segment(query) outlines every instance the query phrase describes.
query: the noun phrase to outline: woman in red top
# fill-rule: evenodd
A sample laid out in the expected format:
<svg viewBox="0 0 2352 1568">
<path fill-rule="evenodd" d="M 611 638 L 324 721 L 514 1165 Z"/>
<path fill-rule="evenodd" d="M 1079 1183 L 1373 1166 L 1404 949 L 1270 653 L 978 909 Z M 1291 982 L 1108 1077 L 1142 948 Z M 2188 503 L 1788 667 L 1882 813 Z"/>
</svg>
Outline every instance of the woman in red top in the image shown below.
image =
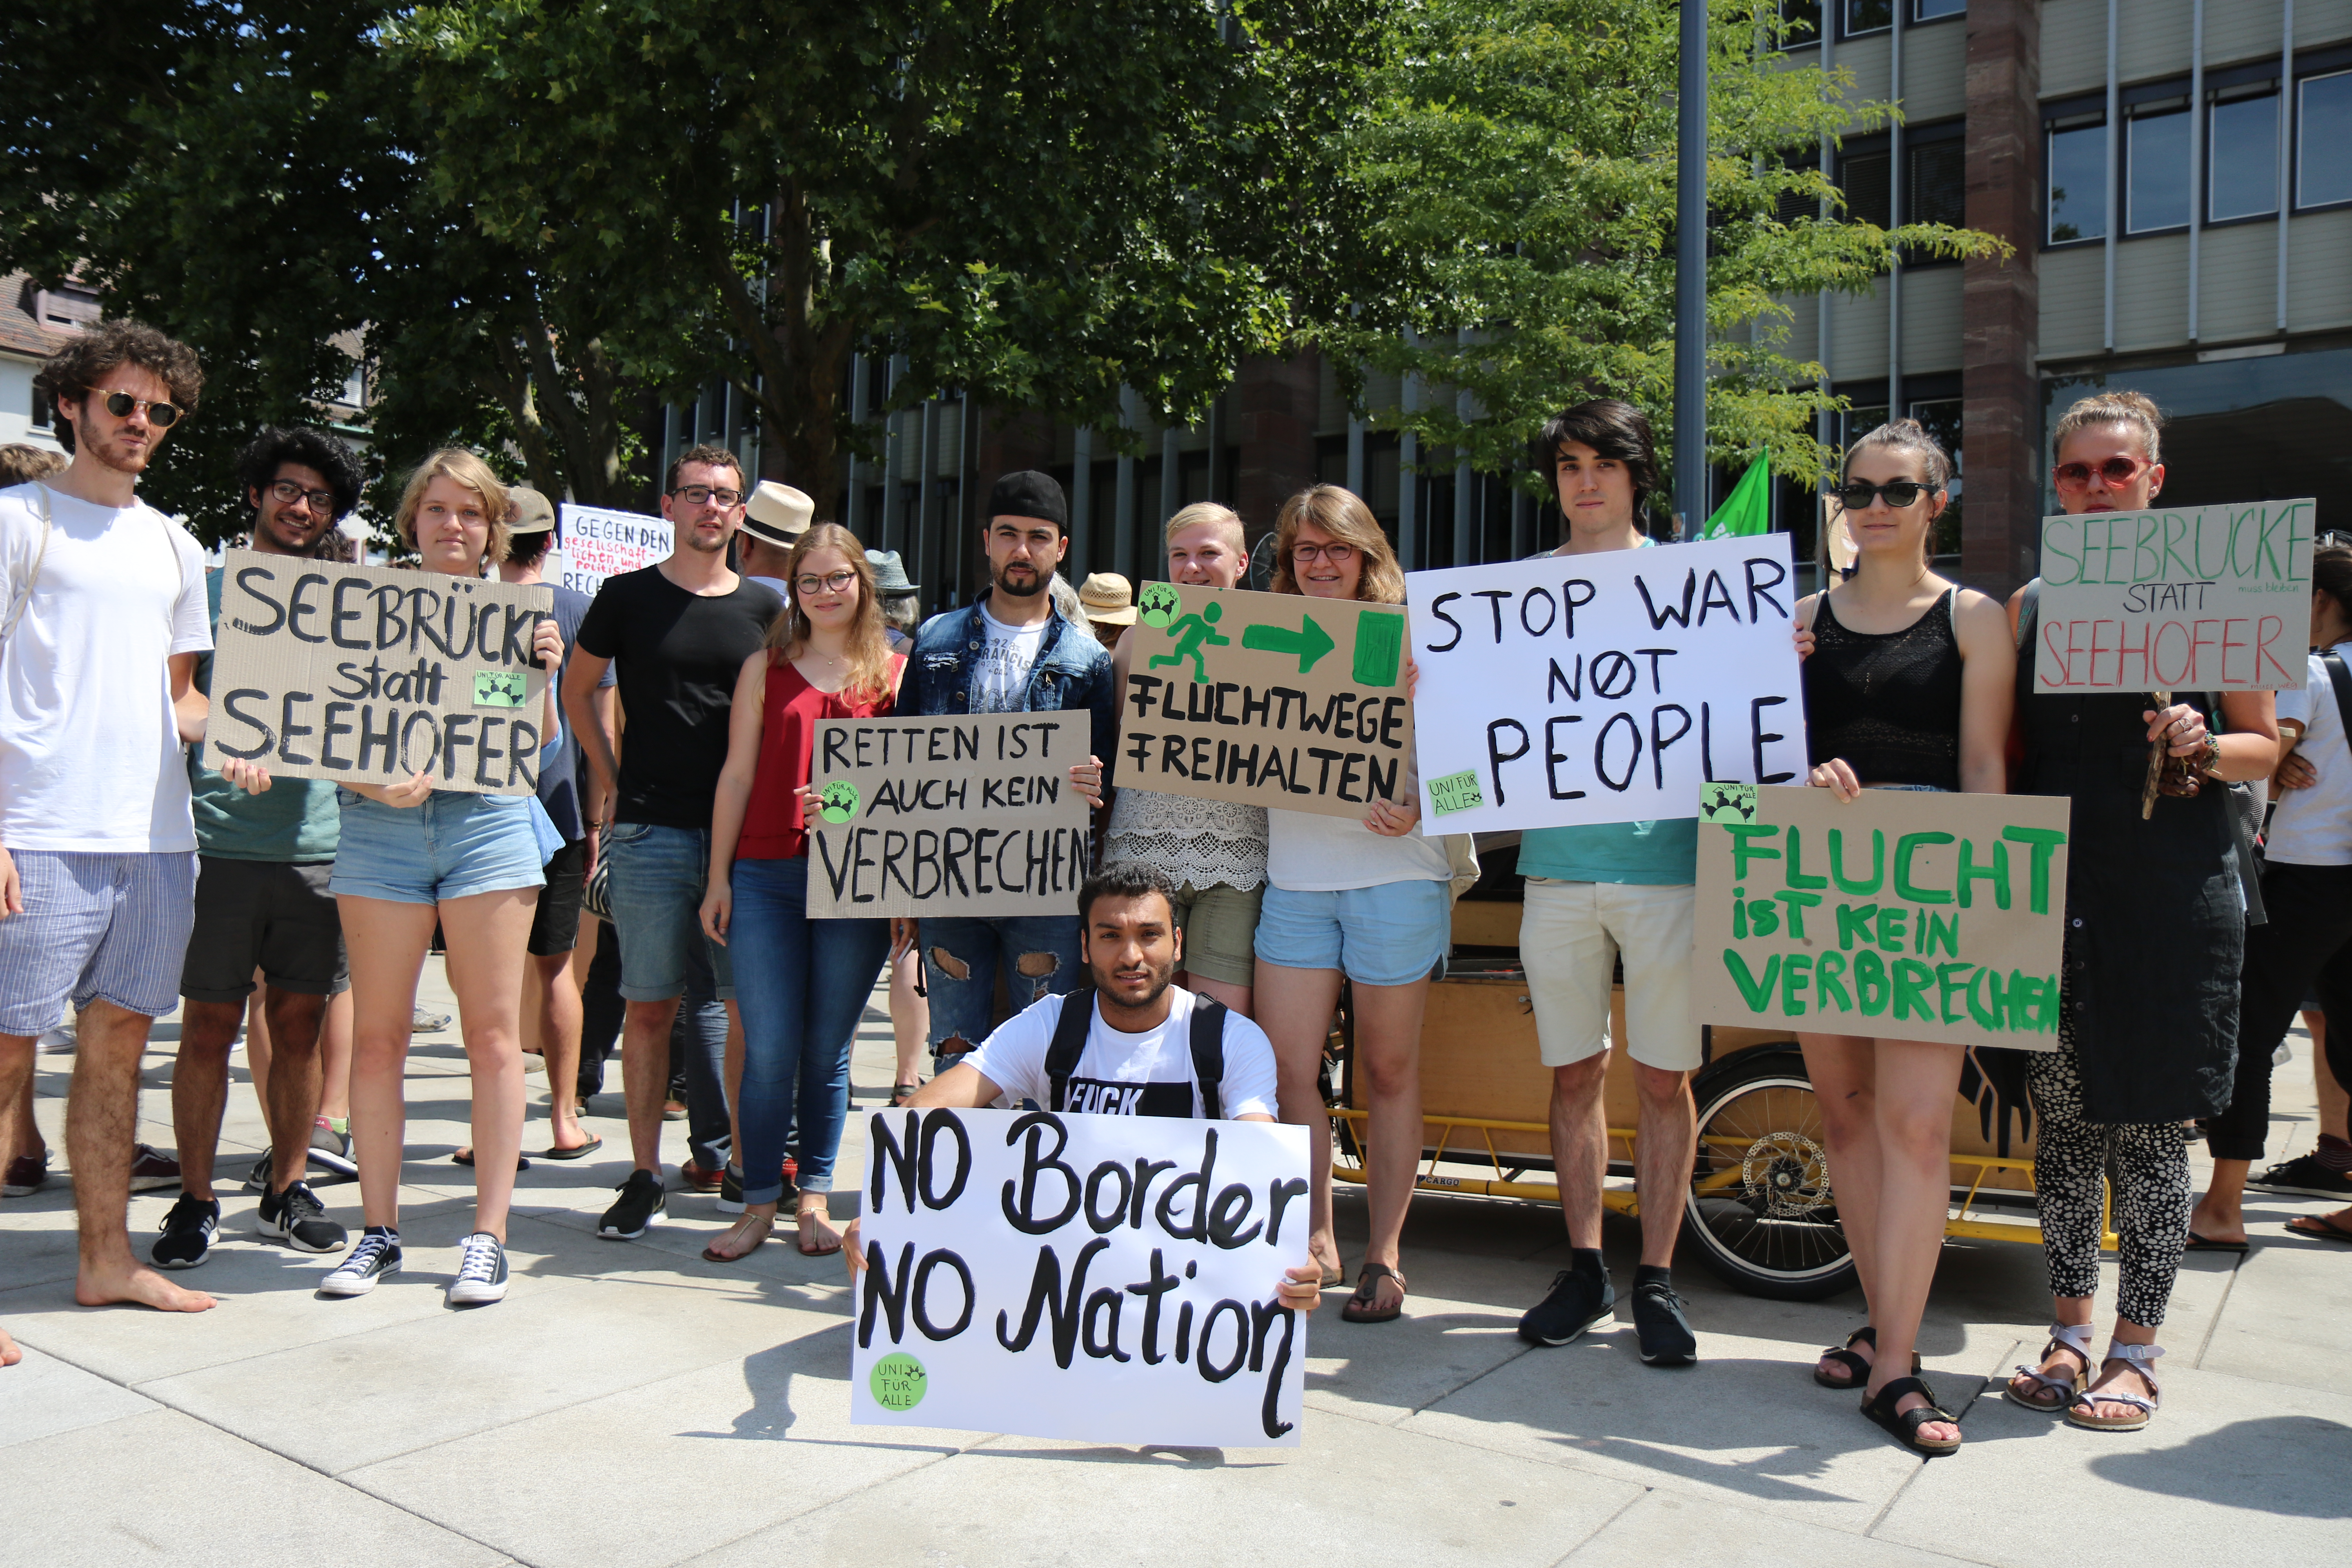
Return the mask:
<svg viewBox="0 0 2352 1568">
<path fill-rule="evenodd" d="M 816 725 L 824 721 L 890 713 L 905 659 L 888 651 L 873 572 L 856 537 L 835 524 L 811 527 L 792 551 L 785 574 L 790 598 L 761 652 L 745 661 L 732 701 L 729 756 L 718 784 L 703 924 L 711 941 L 740 946 L 735 978 L 745 1053 L 737 1109 L 745 1210 L 735 1225 L 703 1252 L 712 1261 L 733 1261 L 756 1250 L 772 1233 L 781 1196 L 785 1139 L 798 1121 L 798 1248 L 811 1257 L 839 1251 L 841 1241 L 826 1213 L 835 1160 L 846 1114 L 849 1057 L 855 1031 L 889 948 L 889 921 L 882 919 L 808 919 L 808 843 L 803 816 Z"/>
</svg>

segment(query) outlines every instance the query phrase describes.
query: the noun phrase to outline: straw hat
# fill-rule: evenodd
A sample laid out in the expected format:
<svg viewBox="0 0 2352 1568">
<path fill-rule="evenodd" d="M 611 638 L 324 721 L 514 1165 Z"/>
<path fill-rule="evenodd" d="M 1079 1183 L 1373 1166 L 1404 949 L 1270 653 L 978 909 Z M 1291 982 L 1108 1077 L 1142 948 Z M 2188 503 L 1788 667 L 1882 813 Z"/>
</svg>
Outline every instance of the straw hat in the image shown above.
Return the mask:
<svg viewBox="0 0 2352 1568">
<path fill-rule="evenodd" d="M 1095 573 L 1087 577 L 1077 593 L 1088 620 L 1123 626 L 1135 624 L 1137 614 L 1132 587 L 1128 579 L 1115 573 Z"/>
<path fill-rule="evenodd" d="M 814 509 L 812 499 L 798 489 L 773 480 L 761 480 L 747 500 L 744 530 L 763 542 L 789 549 L 810 526 Z"/>
</svg>

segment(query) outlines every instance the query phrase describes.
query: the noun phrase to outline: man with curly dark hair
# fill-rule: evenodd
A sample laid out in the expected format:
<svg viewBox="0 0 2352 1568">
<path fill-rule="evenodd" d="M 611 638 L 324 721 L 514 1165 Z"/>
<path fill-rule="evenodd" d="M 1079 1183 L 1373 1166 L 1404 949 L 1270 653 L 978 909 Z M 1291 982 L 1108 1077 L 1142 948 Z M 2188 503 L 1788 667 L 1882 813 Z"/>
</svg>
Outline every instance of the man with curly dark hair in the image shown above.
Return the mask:
<svg viewBox="0 0 2352 1568">
<path fill-rule="evenodd" d="M 197 850 L 183 746 L 201 739 L 207 700 L 193 685 L 197 657 L 211 650 L 201 549 L 183 527 L 137 500 L 136 480 L 202 390 L 194 352 L 148 326 L 112 321 L 70 341 L 37 378 L 57 406 L 58 439 L 75 457 L 64 472 L 0 492 L 0 1104 L 12 1104 L 32 1065 L 36 1040 L 69 1002 L 82 1012 L 67 1124 L 80 1237 L 76 1300 L 88 1306 L 129 1301 L 170 1310 L 204 1310 L 215 1304 L 135 1261 L 126 1228 L 141 1059 L 153 1016 L 174 1007 L 179 965 L 191 931 Z"/>
</svg>

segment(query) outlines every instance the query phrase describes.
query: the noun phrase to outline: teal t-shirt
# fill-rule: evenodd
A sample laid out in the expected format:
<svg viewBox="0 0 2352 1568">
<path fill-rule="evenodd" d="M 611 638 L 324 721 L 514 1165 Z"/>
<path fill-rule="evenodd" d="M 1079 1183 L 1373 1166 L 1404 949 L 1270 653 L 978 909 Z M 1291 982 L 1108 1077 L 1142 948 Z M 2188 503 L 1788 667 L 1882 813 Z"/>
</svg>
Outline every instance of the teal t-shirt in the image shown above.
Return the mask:
<svg viewBox="0 0 2352 1568">
<path fill-rule="evenodd" d="M 1696 879 L 1696 816 L 1693 817 L 1528 830 L 1522 837 L 1517 865 L 1521 875 L 1559 880 L 1663 886 L 1692 884 Z M 1640 548 L 1654 547 L 1655 541 L 1643 537 Z"/>
<path fill-rule="evenodd" d="M 340 809 L 332 781 L 274 778 L 269 791 L 252 795 L 231 784 L 191 752 L 188 763 L 194 825 L 201 854 L 232 859 L 298 864 L 327 864 L 334 861 L 339 842 Z M 221 600 L 222 571 L 208 571 L 206 584 L 209 617 L 216 635 Z M 209 696 L 214 655 L 199 656 L 194 684 Z"/>
</svg>

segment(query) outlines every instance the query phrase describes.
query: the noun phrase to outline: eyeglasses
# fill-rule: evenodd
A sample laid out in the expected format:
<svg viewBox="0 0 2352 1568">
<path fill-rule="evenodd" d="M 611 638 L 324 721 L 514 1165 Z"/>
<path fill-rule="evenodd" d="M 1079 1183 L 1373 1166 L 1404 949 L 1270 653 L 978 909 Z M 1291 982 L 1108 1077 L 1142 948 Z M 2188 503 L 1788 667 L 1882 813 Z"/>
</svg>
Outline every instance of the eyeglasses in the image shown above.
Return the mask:
<svg viewBox="0 0 2352 1568">
<path fill-rule="evenodd" d="M 269 493 L 282 504 L 290 506 L 299 500 L 306 500 L 310 510 L 332 516 L 336 498 L 333 492 L 326 490 L 310 490 L 292 481 L 280 479 L 269 485 Z"/>
<path fill-rule="evenodd" d="M 1876 498 L 1883 498 L 1890 508 L 1898 510 L 1914 504 L 1927 488 L 1916 480 L 1899 479 L 1883 484 L 1874 484 L 1861 480 L 1848 480 L 1833 493 L 1843 507 L 1851 512 L 1867 509 Z"/>
<path fill-rule="evenodd" d="M 803 595 L 815 594 L 821 591 L 838 593 L 845 591 L 856 580 L 856 573 L 850 569 L 841 569 L 821 576 L 812 574 L 799 575 L 793 581 L 797 591 Z"/>
<path fill-rule="evenodd" d="M 721 508 L 731 508 L 742 500 L 743 493 L 738 489 L 700 485 L 686 485 L 673 490 L 670 494 L 694 507 L 714 502 Z"/>
<path fill-rule="evenodd" d="M 1311 563 L 1319 558 L 1335 566 L 1344 566 L 1358 553 L 1354 546 L 1341 542 L 1320 545 L 1309 543 L 1294 545 L 1291 552 L 1292 561 L 1302 564 Z"/>
<path fill-rule="evenodd" d="M 105 394 L 103 405 L 109 414 L 117 418 L 129 418 L 135 410 L 145 410 L 150 423 L 158 428 L 167 428 L 175 423 L 183 411 L 178 405 L 167 401 L 141 400 L 121 391 Z"/>
<path fill-rule="evenodd" d="M 2087 487 L 2095 471 L 2110 488 L 2121 488 L 2130 484 L 2145 470 L 2155 466 L 2150 462 L 2118 454 L 2106 459 L 2096 467 L 2079 461 L 2058 464 L 2053 470 L 2053 480 L 2061 490 L 2079 490 Z"/>
</svg>

